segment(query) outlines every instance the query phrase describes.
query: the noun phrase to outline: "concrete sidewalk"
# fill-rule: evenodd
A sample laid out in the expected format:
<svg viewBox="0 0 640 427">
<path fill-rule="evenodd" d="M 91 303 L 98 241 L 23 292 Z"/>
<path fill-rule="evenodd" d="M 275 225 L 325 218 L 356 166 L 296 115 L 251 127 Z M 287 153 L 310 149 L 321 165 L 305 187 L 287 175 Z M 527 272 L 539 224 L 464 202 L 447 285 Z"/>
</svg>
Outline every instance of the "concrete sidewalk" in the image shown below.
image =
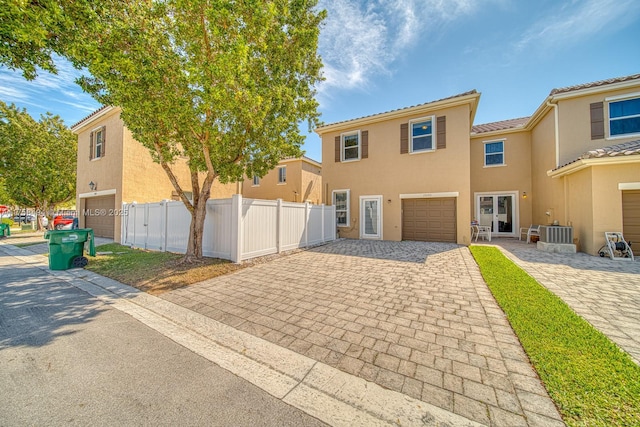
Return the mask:
<svg viewBox="0 0 640 427">
<path fill-rule="evenodd" d="M 85 270 L 49 271 L 46 257 L 2 242 L 0 246 L 0 254 L 14 257 L 16 261 L 37 268 L 59 280 L 63 280 L 136 319 L 178 343 L 266 391 L 286 403 L 331 425 L 344 426 L 408 425 L 435 425 L 468 426 L 482 425 L 462 416 L 399 392 L 387 389 L 361 378 L 347 373 L 314 359 L 290 350 L 224 324 L 190 309 L 150 295 Z"/>
</svg>

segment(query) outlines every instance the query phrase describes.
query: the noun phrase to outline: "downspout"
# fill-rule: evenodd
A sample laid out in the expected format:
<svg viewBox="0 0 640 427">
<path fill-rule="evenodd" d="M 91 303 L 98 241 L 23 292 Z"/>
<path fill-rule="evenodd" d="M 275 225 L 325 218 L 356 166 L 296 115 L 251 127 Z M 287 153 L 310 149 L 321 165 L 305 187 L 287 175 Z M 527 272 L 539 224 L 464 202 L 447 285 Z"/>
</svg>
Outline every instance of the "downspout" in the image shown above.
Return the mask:
<svg viewBox="0 0 640 427">
<path fill-rule="evenodd" d="M 554 111 L 554 119 L 555 149 L 555 153 L 556 161 L 555 168 L 559 167 L 559 120 L 558 105 L 547 100 L 546 106 L 553 107 Z"/>
</svg>

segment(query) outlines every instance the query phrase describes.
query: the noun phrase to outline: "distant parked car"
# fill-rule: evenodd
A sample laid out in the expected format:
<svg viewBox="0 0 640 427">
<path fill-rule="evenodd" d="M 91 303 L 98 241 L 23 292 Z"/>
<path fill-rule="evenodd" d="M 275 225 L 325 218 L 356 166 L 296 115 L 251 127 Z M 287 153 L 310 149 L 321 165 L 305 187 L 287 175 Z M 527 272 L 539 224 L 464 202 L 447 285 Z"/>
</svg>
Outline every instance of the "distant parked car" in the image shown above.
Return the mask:
<svg viewBox="0 0 640 427">
<path fill-rule="evenodd" d="M 20 215 L 15 215 L 13 218 L 14 222 L 26 224 L 35 221 L 36 217 L 32 214 L 18 214 Z"/>
<path fill-rule="evenodd" d="M 53 222 L 53 226 L 56 230 L 71 229 L 77 226 L 77 221 L 75 217 L 66 215 L 59 215 L 54 217 Z"/>
</svg>

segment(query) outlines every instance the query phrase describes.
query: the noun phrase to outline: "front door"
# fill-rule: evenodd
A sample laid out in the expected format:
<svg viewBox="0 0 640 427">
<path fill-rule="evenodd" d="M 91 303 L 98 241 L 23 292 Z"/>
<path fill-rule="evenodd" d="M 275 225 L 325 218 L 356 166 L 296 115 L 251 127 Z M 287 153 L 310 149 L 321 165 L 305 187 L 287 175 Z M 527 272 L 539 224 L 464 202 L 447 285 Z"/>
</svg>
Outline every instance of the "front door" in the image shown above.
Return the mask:
<svg viewBox="0 0 640 427">
<path fill-rule="evenodd" d="M 360 196 L 360 215 L 361 219 L 360 224 L 360 238 L 365 239 L 382 239 L 381 224 L 381 214 L 382 196 Z"/>
<path fill-rule="evenodd" d="M 518 228 L 516 227 L 517 211 L 515 203 L 517 199 L 515 194 L 498 194 L 494 195 L 478 195 L 476 202 L 477 211 L 476 217 L 480 225 L 491 227 L 492 234 L 498 236 L 516 236 Z"/>
</svg>

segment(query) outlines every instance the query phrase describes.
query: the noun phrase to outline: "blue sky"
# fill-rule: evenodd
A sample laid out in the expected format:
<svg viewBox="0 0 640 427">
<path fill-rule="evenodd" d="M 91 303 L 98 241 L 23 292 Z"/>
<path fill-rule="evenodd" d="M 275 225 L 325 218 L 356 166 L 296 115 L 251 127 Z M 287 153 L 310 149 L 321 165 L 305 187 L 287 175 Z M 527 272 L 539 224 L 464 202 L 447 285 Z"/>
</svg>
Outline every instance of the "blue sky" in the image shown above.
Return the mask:
<svg viewBox="0 0 640 427">
<path fill-rule="evenodd" d="M 319 5 L 329 12 L 321 32 L 319 52 L 323 59 L 325 81 L 317 87 L 322 119 L 327 124 L 427 102 L 475 89 L 482 94 L 475 120 L 477 124 L 531 115 L 553 88 L 567 86 L 640 73 L 640 1 L 636 0 L 445 0 L 320 0 Z M 60 115 L 69 127 L 100 106 L 72 82 L 79 72 L 60 60 L 58 76 L 42 73 L 35 82 L 27 82 L 16 72 L 0 68 L 0 99 L 27 109 L 34 118 L 47 111 Z M 309 133 L 304 148 L 310 158 L 321 160 L 320 137 Z M 308 134 L 304 124 L 301 132 Z"/>
</svg>

